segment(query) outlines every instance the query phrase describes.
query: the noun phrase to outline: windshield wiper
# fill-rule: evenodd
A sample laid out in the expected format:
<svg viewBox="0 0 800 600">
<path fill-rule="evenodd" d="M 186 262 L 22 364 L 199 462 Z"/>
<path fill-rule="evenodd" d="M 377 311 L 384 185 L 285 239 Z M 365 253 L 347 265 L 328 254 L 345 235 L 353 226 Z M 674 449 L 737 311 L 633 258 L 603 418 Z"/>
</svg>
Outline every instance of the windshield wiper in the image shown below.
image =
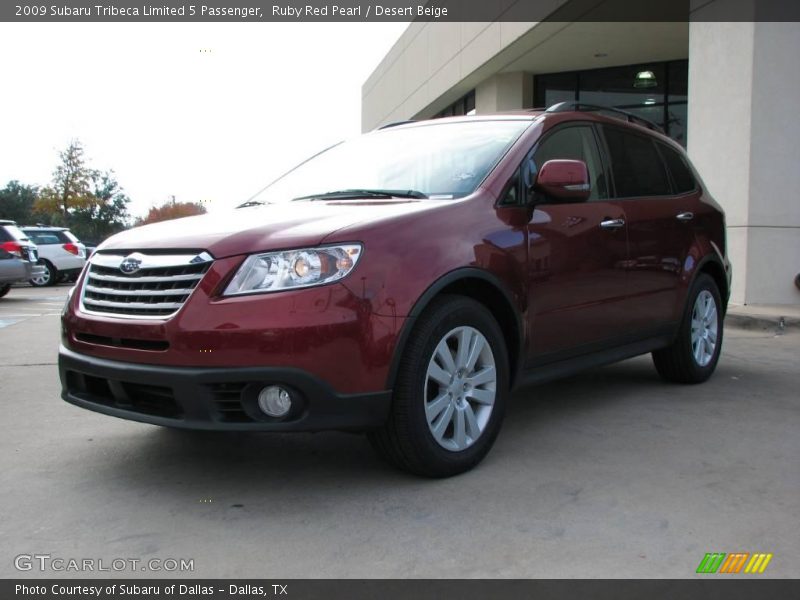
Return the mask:
<svg viewBox="0 0 800 600">
<path fill-rule="evenodd" d="M 343 190 L 308 195 L 292 199 L 295 200 L 321 200 L 338 199 L 336 200 L 349 199 L 376 198 L 381 199 L 402 198 L 425 199 L 429 198 L 425 193 L 415 190 L 370 189 L 347 189 Z"/>
<path fill-rule="evenodd" d="M 257 201 L 249 200 L 237 206 L 236 208 L 245 208 L 255 206 L 265 205 L 270 204 L 270 203 L 262 201 Z"/>
</svg>

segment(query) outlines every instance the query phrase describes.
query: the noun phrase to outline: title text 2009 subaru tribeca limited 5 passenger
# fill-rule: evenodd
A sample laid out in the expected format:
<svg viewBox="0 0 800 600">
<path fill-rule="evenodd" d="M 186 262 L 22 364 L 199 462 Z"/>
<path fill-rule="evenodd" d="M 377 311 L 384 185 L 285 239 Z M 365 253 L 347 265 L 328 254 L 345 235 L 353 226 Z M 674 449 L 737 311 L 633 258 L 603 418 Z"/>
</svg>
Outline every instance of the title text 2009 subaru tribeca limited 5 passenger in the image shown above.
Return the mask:
<svg viewBox="0 0 800 600">
<path fill-rule="evenodd" d="M 722 212 L 678 145 L 630 115 L 564 104 L 523 114 L 451 118 L 390 126 L 328 149 L 295 168 L 236 210 L 146 226 L 118 234 L 100 246 L 83 272 L 65 310 L 59 363 L 65 401 L 106 414 L 171 427 L 245 431 L 366 430 L 375 448 L 397 466 L 427 476 L 448 476 L 470 469 L 484 457 L 497 437 L 511 387 L 650 352 L 659 373 L 670 382 L 697 383 L 709 378 L 719 358 L 730 279 Z"/>
</svg>

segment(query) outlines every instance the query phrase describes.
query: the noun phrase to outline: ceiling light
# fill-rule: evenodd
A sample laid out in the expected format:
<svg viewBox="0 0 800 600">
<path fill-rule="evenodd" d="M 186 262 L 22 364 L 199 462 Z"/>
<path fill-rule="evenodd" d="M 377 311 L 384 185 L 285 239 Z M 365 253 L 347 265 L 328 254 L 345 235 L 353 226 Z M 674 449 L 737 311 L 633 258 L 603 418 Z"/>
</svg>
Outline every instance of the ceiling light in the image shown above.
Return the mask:
<svg viewBox="0 0 800 600">
<path fill-rule="evenodd" d="M 646 70 L 637 73 L 635 78 L 634 85 L 635 88 L 652 88 L 658 86 L 657 80 L 655 75 L 652 71 Z"/>
</svg>

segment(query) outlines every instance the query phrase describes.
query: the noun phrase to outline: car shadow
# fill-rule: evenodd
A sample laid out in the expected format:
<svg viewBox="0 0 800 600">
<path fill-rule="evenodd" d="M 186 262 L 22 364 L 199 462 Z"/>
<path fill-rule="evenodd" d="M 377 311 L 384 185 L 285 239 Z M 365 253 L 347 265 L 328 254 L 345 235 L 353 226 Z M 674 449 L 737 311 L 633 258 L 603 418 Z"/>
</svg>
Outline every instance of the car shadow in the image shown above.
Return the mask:
<svg viewBox="0 0 800 600">
<path fill-rule="evenodd" d="M 143 432 L 140 425 L 130 429 L 118 448 L 125 448 L 107 456 L 94 467 L 106 471 L 111 480 L 125 479 L 125 485 L 146 488 L 154 486 L 160 490 L 222 498 L 228 507 L 239 507 L 256 499 L 260 504 L 285 493 L 292 495 L 302 491 L 305 503 L 324 503 L 333 500 L 338 491 L 348 494 L 379 489 L 412 489 L 430 485 L 453 485 L 485 470 L 510 467 L 499 464 L 515 459 L 512 449 L 573 418 L 589 412 L 623 410 L 619 405 L 646 402 L 657 403 L 656 410 L 671 410 L 670 403 L 698 386 L 679 386 L 661 381 L 647 356 L 592 370 L 555 382 L 518 389 L 511 396 L 503 429 L 495 449 L 477 470 L 452 479 L 432 482 L 393 469 L 374 454 L 365 436 L 337 432 L 280 434 L 247 432 L 241 433 L 191 431 L 150 427 Z M 716 373 L 717 385 L 731 385 L 724 366 Z"/>
</svg>

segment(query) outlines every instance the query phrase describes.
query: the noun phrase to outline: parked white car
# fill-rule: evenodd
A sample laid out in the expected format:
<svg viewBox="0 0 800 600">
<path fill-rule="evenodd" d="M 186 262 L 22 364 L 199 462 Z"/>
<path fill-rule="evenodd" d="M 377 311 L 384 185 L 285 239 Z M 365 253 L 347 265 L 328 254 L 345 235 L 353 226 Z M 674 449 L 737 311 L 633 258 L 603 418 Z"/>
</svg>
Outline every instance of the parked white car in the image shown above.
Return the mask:
<svg viewBox="0 0 800 600">
<path fill-rule="evenodd" d="M 27 226 L 22 228 L 23 232 L 36 244 L 39 250 L 40 263 L 44 266 L 44 272 L 39 276 L 30 279 L 31 284 L 38 287 L 52 285 L 62 281 L 77 278 L 86 263 L 86 248 L 68 228 L 43 226 Z"/>
</svg>

